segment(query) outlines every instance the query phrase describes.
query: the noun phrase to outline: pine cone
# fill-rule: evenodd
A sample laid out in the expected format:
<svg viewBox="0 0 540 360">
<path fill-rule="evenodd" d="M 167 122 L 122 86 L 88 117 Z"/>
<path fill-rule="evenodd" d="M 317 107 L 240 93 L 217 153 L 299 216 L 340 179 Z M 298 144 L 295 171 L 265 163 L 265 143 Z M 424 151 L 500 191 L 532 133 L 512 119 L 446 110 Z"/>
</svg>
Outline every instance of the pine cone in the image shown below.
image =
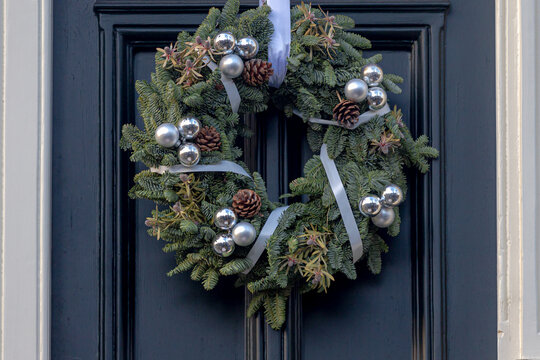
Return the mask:
<svg viewBox="0 0 540 360">
<path fill-rule="evenodd" d="M 196 139 L 197 144 L 203 152 L 218 151 L 221 145 L 221 141 L 220 133 L 213 127 L 204 126 L 200 131 Z"/>
<path fill-rule="evenodd" d="M 334 119 L 341 125 L 345 127 L 350 128 L 354 126 L 358 122 L 360 113 L 360 109 L 356 103 L 352 101 L 348 100 L 343 100 L 333 108 L 333 115 Z"/>
<path fill-rule="evenodd" d="M 259 195 L 254 191 L 249 189 L 242 189 L 237 192 L 233 197 L 232 207 L 235 213 L 240 217 L 247 218 L 251 218 L 258 214 L 260 210 L 261 206 L 261 199 Z"/>
<path fill-rule="evenodd" d="M 273 75 L 274 71 L 270 62 L 264 61 L 260 59 L 253 59 L 248 61 L 244 63 L 243 77 L 244 81 L 249 85 L 253 86 L 257 86 L 261 85 L 269 79 L 271 75 Z"/>
</svg>

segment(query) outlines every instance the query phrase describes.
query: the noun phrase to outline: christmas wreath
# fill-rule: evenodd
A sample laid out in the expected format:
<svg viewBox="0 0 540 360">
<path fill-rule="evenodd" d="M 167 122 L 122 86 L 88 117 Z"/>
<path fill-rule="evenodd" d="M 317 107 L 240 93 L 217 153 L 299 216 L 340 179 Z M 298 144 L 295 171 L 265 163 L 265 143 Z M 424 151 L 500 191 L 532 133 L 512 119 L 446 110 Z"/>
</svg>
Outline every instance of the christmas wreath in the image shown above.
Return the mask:
<svg viewBox="0 0 540 360">
<path fill-rule="evenodd" d="M 253 295 L 248 310 L 249 317 L 264 307 L 266 321 L 277 330 L 285 321 L 286 301 L 293 286 L 298 286 L 301 292 L 327 291 L 338 272 L 350 279 L 356 279 L 355 261 L 364 259 L 370 271 L 376 274 L 381 271 L 381 254 L 389 250 L 380 232 L 384 227 L 390 237 L 396 236 L 400 229 L 399 204 L 405 199 L 407 188 L 404 168 L 414 167 L 424 174 L 429 168 L 428 160 L 439 155 L 424 135 L 414 140 L 403 120 L 401 111 L 387 105 L 387 92 L 400 93 L 401 77 L 384 73 L 378 65 L 381 55 L 364 58 L 361 51 L 370 48 L 369 40 L 348 30 L 355 28 L 353 20 L 345 16 L 328 14 L 321 9 L 303 3 L 287 11 L 287 23 L 274 35 L 271 6 L 265 5 L 239 13 L 239 0 L 229 0 L 221 11 L 213 7 L 194 35 L 182 31 L 174 43 L 157 51 L 155 72 L 149 82 L 137 81 L 138 107 L 144 122 L 144 130 L 129 124 L 124 126 L 121 147 L 131 151 L 131 161 L 144 163 L 149 169 L 139 172 L 129 193 L 130 197 L 155 201 L 156 208 L 146 221 L 150 234 L 165 242 L 164 251 L 175 253 L 177 265 L 167 275 L 190 271 L 192 280 L 200 281 L 206 290 L 214 288 L 221 276 L 237 276 L 236 286 L 245 285 Z M 237 145 L 237 137 L 250 136 L 239 115 L 265 111 L 271 101 L 292 120 L 308 123 L 307 139 L 314 155 L 305 165 L 302 177 L 290 182 L 290 196 L 302 196 L 307 200 L 286 206 L 269 200 L 263 179 L 257 172 L 251 173 L 241 161 L 242 151 Z"/>
</svg>

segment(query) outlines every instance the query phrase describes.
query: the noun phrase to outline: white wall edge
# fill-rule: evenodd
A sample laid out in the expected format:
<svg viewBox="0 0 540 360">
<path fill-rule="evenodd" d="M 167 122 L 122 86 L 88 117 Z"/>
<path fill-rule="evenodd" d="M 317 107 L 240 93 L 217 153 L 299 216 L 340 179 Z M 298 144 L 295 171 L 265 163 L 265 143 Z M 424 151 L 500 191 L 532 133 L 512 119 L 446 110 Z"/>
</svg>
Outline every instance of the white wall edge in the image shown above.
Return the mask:
<svg viewBox="0 0 540 360">
<path fill-rule="evenodd" d="M 39 265 L 40 277 L 40 299 L 38 305 L 40 309 L 39 354 L 39 360 L 50 360 L 51 336 L 51 312 L 52 242 L 52 144 L 53 84 L 53 0 L 40 0 L 41 10 L 41 61 L 41 83 L 39 100 L 41 104 L 40 119 L 40 156 L 40 218 L 40 230 L 39 234 L 40 242 Z"/>
<path fill-rule="evenodd" d="M 540 280 L 540 238 L 536 231 L 540 221 L 539 197 L 540 193 L 540 144 L 539 137 L 540 105 L 540 92 L 536 85 L 540 79 L 540 49 L 538 33 L 540 29 L 540 3 L 535 0 L 496 0 L 497 106 L 497 215 L 498 237 L 498 354 L 499 360 L 540 359 L 540 293 L 538 288 Z"/>
<path fill-rule="evenodd" d="M 2 23 L 3 33 L 1 41 L 2 50 L 1 65 L 1 127 L 2 146 L 0 150 L 1 168 L 0 185 L 1 189 L 0 222 L 1 229 L 0 260 L 1 283 L 0 292 L 0 359 L 5 360 L 31 359 L 48 360 L 50 356 L 51 217 L 52 73 L 52 0 L 2 0 Z"/>
</svg>

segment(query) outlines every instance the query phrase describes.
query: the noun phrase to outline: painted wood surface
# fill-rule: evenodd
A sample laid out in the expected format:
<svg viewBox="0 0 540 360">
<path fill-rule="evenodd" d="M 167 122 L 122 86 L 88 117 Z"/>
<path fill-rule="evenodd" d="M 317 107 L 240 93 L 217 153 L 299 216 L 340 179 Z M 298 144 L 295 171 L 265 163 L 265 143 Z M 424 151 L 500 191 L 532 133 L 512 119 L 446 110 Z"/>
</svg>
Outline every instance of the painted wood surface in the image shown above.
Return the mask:
<svg viewBox="0 0 540 360">
<path fill-rule="evenodd" d="M 0 17 L 2 26 L 0 77 L 1 84 L 0 121 L 0 286 L 0 360 L 32 359 L 49 360 L 50 340 L 50 306 L 51 192 L 52 96 L 52 1 L 5 0 L 0 2 L 2 10 Z M 28 49 L 33 49 L 29 57 Z"/>
<path fill-rule="evenodd" d="M 161 244 L 145 235 L 143 221 L 152 204 L 127 200 L 127 190 L 136 168 L 118 148 L 119 130 L 123 123 L 136 121 L 134 80 L 147 78 L 152 68 L 153 48 L 174 40 L 177 31 L 195 29 L 211 5 L 202 2 L 112 1 L 77 1 L 55 0 L 54 188 L 53 207 L 53 358 L 144 359 L 407 359 L 495 359 L 496 351 L 495 134 L 493 4 L 488 1 L 420 1 L 324 2 L 325 8 L 351 15 L 357 22 L 359 31 L 374 41 L 374 50 L 384 53 L 384 70 L 405 75 L 404 94 L 390 97 L 392 103 L 402 107 L 413 133 L 428 133 L 443 155 L 427 177 L 410 176 L 410 196 L 404 207 L 403 233 L 390 241 L 391 253 L 384 257 L 383 274 L 372 277 L 362 267 L 360 279 L 354 282 L 343 280 L 326 296 L 291 297 L 287 327 L 281 332 L 270 331 L 259 318 L 244 320 L 245 292 L 224 282 L 211 295 L 185 276 L 166 278 L 165 273 L 175 261 L 160 251 Z M 301 123 L 288 121 L 274 111 L 246 119 L 257 129 L 257 137 L 247 142 L 247 162 L 265 175 L 271 197 L 285 192 L 289 180 L 297 177 L 308 154 L 304 141 L 297 141 L 303 132 Z"/>
</svg>

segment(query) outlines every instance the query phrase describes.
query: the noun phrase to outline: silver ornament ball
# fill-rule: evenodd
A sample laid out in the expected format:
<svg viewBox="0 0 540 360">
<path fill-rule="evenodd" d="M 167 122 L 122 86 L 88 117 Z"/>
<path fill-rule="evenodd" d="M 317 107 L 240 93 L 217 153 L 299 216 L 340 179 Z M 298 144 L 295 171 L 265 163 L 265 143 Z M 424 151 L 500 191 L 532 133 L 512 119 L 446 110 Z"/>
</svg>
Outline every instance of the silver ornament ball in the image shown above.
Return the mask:
<svg viewBox="0 0 540 360">
<path fill-rule="evenodd" d="M 394 222 L 395 218 L 395 213 L 393 209 L 383 206 L 380 212 L 375 216 L 371 218 L 373 224 L 380 228 L 386 228 L 388 227 Z"/>
<path fill-rule="evenodd" d="M 235 38 L 232 33 L 225 31 L 226 32 L 221 32 L 216 35 L 213 41 L 214 47 L 215 50 L 222 53 L 229 54 L 233 52 L 236 45 L 236 41 Z"/>
<path fill-rule="evenodd" d="M 368 92 L 368 86 L 364 80 L 358 79 L 352 79 L 347 82 L 344 89 L 345 97 L 349 100 L 359 103 L 365 100 L 367 96 Z"/>
<path fill-rule="evenodd" d="M 223 257 L 227 257 L 231 255 L 234 251 L 235 247 L 235 244 L 233 240 L 230 236 L 225 234 L 222 234 L 217 236 L 214 240 L 212 244 L 213 249 L 215 253 Z"/>
<path fill-rule="evenodd" d="M 234 227 L 237 221 L 237 218 L 233 210 L 228 208 L 225 208 L 221 209 L 215 214 L 214 219 L 214 223 L 217 227 L 221 229 L 226 230 L 230 229 Z"/>
<path fill-rule="evenodd" d="M 371 195 L 369 195 L 362 198 L 359 203 L 359 209 L 362 214 L 363 215 L 367 217 L 372 217 L 376 215 L 381 211 L 382 207 L 381 201 L 378 197 Z"/>
<path fill-rule="evenodd" d="M 178 129 L 181 137 L 187 140 L 190 140 L 194 138 L 199 133 L 200 129 L 200 123 L 196 118 L 192 117 L 189 117 L 181 119 L 178 125 Z"/>
<path fill-rule="evenodd" d="M 381 198 L 382 203 L 386 206 L 389 207 L 393 207 L 397 206 L 401 203 L 403 202 L 404 198 L 403 192 L 399 186 L 392 184 L 386 187 L 383 192 Z"/>
<path fill-rule="evenodd" d="M 170 148 L 176 146 L 179 140 L 179 131 L 173 124 L 167 123 L 158 126 L 155 132 L 155 139 L 158 144 L 164 147 Z"/>
<path fill-rule="evenodd" d="M 244 62 L 239 56 L 234 54 L 230 54 L 223 57 L 220 62 L 219 68 L 223 75 L 229 78 L 235 78 L 241 75 L 243 71 L 244 66 Z"/>
<path fill-rule="evenodd" d="M 365 82 L 371 87 L 372 86 L 377 86 L 382 82 L 383 78 L 383 70 L 377 65 L 373 64 L 369 64 L 365 66 L 364 66 L 362 70 L 362 77 Z"/>
<path fill-rule="evenodd" d="M 246 222 L 240 222 L 233 227 L 232 233 L 232 237 L 236 245 L 241 246 L 248 246 L 252 244 L 255 240 L 256 236 L 256 230 L 254 226 L 250 223 Z"/>
<path fill-rule="evenodd" d="M 178 150 L 178 156 L 181 164 L 187 167 L 190 167 L 195 165 L 199 162 L 201 154 L 199 147 L 196 144 L 187 142 L 181 145 Z"/>
<path fill-rule="evenodd" d="M 236 51 L 238 55 L 244 59 L 251 59 L 257 55 L 259 49 L 259 45 L 256 39 L 252 37 L 246 37 L 238 40 L 236 44 Z"/>
<path fill-rule="evenodd" d="M 382 108 L 386 105 L 387 101 L 387 94 L 385 90 L 379 87 L 371 87 L 373 88 L 369 88 L 367 98 L 368 104 L 371 110 L 378 110 Z"/>
</svg>

